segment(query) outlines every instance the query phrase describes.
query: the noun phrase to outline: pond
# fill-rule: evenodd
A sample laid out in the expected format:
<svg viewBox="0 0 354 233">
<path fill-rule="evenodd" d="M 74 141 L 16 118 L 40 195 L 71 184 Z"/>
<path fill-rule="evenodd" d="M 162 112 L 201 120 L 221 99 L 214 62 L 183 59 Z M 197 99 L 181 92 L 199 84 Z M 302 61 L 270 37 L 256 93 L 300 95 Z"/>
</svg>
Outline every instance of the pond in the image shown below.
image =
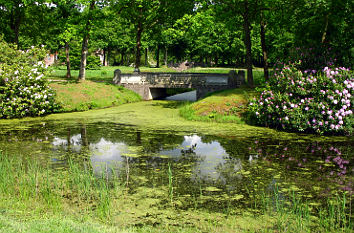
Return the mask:
<svg viewBox="0 0 354 233">
<path fill-rule="evenodd" d="M 256 202 L 261 200 L 261 195 L 276 192 L 279 198 L 286 200 L 293 194 L 302 197 L 313 206 L 325 205 L 327 198 L 337 193 L 346 191 L 349 195 L 353 195 L 353 137 L 339 138 L 308 137 L 300 135 L 292 135 L 289 139 L 285 137 L 271 136 L 268 131 L 251 131 L 247 134 L 237 134 L 237 129 L 233 129 L 234 135 L 227 130 L 223 133 L 219 130 L 215 130 L 216 134 L 185 128 L 173 125 L 165 129 L 128 124 L 122 124 L 114 117 L 107 117 L 107 111 L 113 115 L 115 110 L 118 114 L 121 108 L 114 110 L 99 110 L 92 118 L 84 120 L 76 115 L 64 120 L 45 118 L 41 119 L 10 122 L 5 121 L 6 124 L 0 124 L 0 148 L 8 154 L 32 158 L 47 164 L 54 169 L 67 169 L 69 159 L 90 163 L 96 177 L 104 177 L 108 179 L 118 179 L 132 194 L 144 188 L 162 190 L 168 186 L 176 206 L 181 209 L 198 208 L 216 212 L 222 211 L 231 206 L 241 208 L 253 208 Z M 155 106 L 156 102 L 146 102 L 146 106 Z M 176 123 L 183 120 L 175 118 Z M 209 123 L 212 129 L 213 124 Z"/>
</svg>

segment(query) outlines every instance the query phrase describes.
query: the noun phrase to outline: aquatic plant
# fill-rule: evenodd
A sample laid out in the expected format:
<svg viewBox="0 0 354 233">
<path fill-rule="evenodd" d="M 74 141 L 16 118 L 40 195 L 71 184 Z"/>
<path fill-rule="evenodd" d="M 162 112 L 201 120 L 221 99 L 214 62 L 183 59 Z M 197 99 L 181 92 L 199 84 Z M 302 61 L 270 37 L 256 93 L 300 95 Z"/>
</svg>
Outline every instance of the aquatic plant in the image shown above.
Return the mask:
<svg viewBox="0 0 354 233">
<path fill-rule="evenodd" d="M 354 102 L 354 72 L 342 67 L 336 68 L 325 67 L 322 71 L 310 70 L 300 71 L 293 63 L 277 71 L 274 76 L 263 90 L 258 98 L 252 100 L 249 106 L 250 120 L 256 124 L 284 130 L 300 132 L 306 132 L 322 134 L 350 134 L 353 130 L 354 117 L 352 109 Z"/>
</svg>

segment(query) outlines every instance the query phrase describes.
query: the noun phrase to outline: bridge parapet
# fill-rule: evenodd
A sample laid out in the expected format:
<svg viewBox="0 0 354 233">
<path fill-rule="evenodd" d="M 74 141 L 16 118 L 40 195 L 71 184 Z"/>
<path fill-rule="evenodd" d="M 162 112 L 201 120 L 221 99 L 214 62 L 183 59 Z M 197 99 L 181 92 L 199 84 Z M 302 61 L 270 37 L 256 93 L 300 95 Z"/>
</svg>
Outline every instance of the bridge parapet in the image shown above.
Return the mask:
<svg viewBox="0 0 354 233">
<path fill-rule="evenodd" d="M 136 92 L 141 95 L 144 100 L 150 100 L 165 95 L 165 89 L 170 88 L 193 88 L 197 90 L 197 99 L 204 97 L 208 93 L 220 90 L 237 88 L 245 82 L 245 75 L 244 71 L 239 71 L 237 72 L 233 70 L 227 74 L 207 73 L 146 73 L 142 72 L 140 73 L 124 74 L 123 75 L 119 69 L 114 72 L 113 82 L 118 85 L 121 85 Z"/>
</svg>

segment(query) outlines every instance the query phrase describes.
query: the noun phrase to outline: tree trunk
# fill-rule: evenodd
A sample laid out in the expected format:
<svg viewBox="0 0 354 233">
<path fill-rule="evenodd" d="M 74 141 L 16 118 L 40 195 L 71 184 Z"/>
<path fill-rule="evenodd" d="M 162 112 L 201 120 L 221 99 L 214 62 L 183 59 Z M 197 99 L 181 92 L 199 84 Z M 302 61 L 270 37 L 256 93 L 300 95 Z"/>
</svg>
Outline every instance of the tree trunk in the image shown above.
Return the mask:
<svg viewBox="0 0 354 233">
<path fill-rule="evenodd" d="M 140 72 L 139 67 L 140 67 L 141 57 L 141 43 L 142 29 L 142 23 L 140 22 L 139 21 L 137 30 L 136 45 L 136 49 L 135 64 L 135 68 L 134 72 Z"/>
<path fill-rule="evenodd" d="M 156 64 L 156 68 L 159 68 L 160 66 L 160 47 L 158 44 L 156 52 L 156 57 L 157 63 Z"/>
<path fill-rule="evenodd" d="M 13 10 L 12 8 L 10 22 L 10 27 L 13 32 L 15 37 L 13 42 L 17 45 L 17 49 L 19 49 L 19 40 L 20 24 L 21 26 L 23 13 L 21 10 L 19 5 L 17 5 Z"/>
<path fill-rule="evenodd" d="M 246 0 L 244 2 L 243 26 L 245 35 L 244 43 L 246 48 L 246 61 L 247 73 L 247 77 L 248 85 L 251 87 L 255 86 L 254 85 L 253 79 L 252 64 L 251 37 L 251 32 L 250 27 L 249 16 L 248 1 Z"/>
<path fill-rule="evenodd" d="M 168 49 L 166 45 L 165 47 L 164 62 L 164 63 L 167 68 L 168 64 L 167 65 L 168 62 Z"/>
<path fill-rule="evenodd" d="M 145 67 L 149 66 L 148 65 L 148 48 L 146 48 L 145 51 Z"/>
<path fill-rule="evenodd" d="M 121 58 L 120 65 L 124 65 L 124 60 L 125 52 L 123 49 L 121 53 Z"/>
<path fill-rule="evenodd" d="M 107 49 L 106 66 L 109 66 L 110 64 L 109 60 L 110 58 L 111 53 L 111 49 L 109 46 Z"/>
<path fill-rule="evenodd" d="M 78 79 L 81 80 L 85 80 L 86 72 L 87 57 L 88 51 L 88 41 L 89 37 L 88 34 L 86 34 L 83 39 L 82 45 L 81 58 L 79 74 Z"/>
<path fill-rule="evenodd" d="M 330 15 L 326 14 L 325 19 L 325 26 L 322 36 L 322 41 L 321 39 L 322 44 L 325 43 L 327 34 L 328 27 L 329 21 L 329 16 Z"/>
<path fill-rule="evenodd" d="M 269 79 L 269 71 L 268 58 L 266 42 L 265 33 L 266 25 L 263 18 L 263 14 L 262 16 L 261 23 L 261 31 L 260 29 L 261 35 L 261 45 L 263 54 L 264 72 L 264 77 L 267 82 Z"/>
<path fill-rule="evenodd" d="M 85 80 L 86 72 L 87 56 L 88 52 L 88 48 L 89 34 L 91 27 L 92 13 L 93 8 L 94 10 L 95 4 L 95 0 L 91 0 L 90 4 L 89 13 L 87 20 L 82 43 L 81 58 L 79 74 L 78 79 L 81 80 Z"/>
<path fill-rule="evenodd" d="M 107 50 L 105 47 L 103 50 L 103 60 L 102 64 L 103 66 L 107 66 Z"/>
<path fill-rule="evenodd" d="M 70 53 L 69 55 L 70 51 L 69 53 L 70 49 L 69 44 L 68 42 L 65 42 L 65 47 L 66 61 L 66 65 L 67 69 L 66 78 L 71 78 L 71 71 L 70 56 L 69 57 Z"/>
</svg>

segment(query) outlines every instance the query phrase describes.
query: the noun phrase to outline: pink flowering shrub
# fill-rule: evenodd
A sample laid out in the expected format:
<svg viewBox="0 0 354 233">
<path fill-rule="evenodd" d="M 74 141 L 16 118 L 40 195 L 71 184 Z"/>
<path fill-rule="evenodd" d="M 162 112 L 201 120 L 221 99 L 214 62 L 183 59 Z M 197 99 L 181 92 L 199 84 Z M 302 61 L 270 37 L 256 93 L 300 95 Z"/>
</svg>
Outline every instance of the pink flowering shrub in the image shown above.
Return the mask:
<svg viewBox="0 0 354 233">
<path fill-rule="evenodd" d="M 32 48 L 26 51 L 16 50 L 13 46 L 3 42 L 0 37 L 0 118 L 15 118 L 29 116 L 40 116 L 51 112 L 55 109 L 54 96 L 54 92 L 50 89 L 47 81 L 44 77 L 46 70 L 46 68 L 42 61 L 43 58 L 46 53 L 43 48 Z"/>
<path fill-rule="evenodd" d="M 325 67 L 322 71 L 308 70 L 303 72 L 297 69 L 293 64 L 275 72 L 274 76 L 261 93 L 259 98 L 251 101 L 249 107 L 250 118 L 257 124 L 285 130 L 300 132 L 307 132 L 323 134 L 347 134 L 351 133 L 354 122 L 353 112 L 354 96 L 354 79 L 353 72 L 348 69 L 342 67 L 338 68 L 331 68 Z"/>
</svg>

